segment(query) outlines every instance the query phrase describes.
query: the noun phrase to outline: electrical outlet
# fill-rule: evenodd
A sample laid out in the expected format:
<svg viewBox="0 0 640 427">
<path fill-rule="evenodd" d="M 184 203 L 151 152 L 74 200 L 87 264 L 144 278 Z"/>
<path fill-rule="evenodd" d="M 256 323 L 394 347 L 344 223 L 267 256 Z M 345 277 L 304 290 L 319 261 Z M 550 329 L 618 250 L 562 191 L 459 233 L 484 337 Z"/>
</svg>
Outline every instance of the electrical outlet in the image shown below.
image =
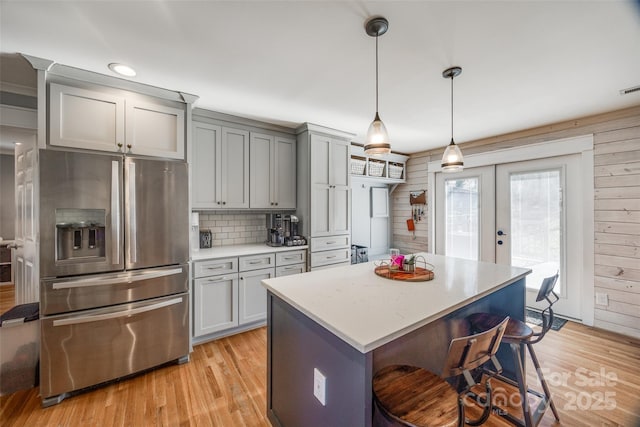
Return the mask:
<svg viewBox="0 0 640 427">
<path fill-rule="evenodd" d="M 596 305 L 608 306 L 608 294 L 604 293 L 598 293 L 598 291 L 595 295 L 596 299 Z"/>
<path fill-rule="evenodd" d="M 314 389 L 313 391 L 314 395 L 323 406 L 326 406 L 326 377 L 316 368 L 314 368 Z"/>
</svg>

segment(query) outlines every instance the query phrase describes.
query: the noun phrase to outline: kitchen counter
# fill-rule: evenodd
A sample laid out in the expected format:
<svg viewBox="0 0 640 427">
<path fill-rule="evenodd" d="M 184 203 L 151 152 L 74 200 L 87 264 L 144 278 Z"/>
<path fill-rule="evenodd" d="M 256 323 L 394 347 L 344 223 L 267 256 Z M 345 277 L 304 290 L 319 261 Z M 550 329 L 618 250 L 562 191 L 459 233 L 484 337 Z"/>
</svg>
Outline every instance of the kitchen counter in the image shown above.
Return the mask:
<svg viewBox="0 0 640 427">
<path fill-rule="evenodd" d="M 284 427 L 302 425 L 309 426 L 343 425 L 369 427 L 372 422 L 372 378 L 379 369 L 394 364 L 407 364 L 422 367 L 440 375 L 446 357 L 450 340 L 470 333 L 466 316 L 478 312 L 488 312 L 523 320 L 525 315 L 525 277 L 531 270 L 423 253 L 427 261 L 434 265 L 435 279 L 424 282 L 399 282 L 375 275 L 373 262 L 352 265 L 261 281 L 268 291 L 267 346 L 267 414 L 272 424 Z M 497 355 L 507 377 L 515 378 L 514 361 L 508 345 L 503 343 Z M 314 379 L 318 374 L 325 378 L 325 393 L 318 398 L 314 394 Z"/>
<path fill-rule="evenodd" d="M 257 255 L 267 253 L 275 253 L 279 252 L 299 250 L 308 248 L 308 245 L 292 246 L 286 246 L 272 247 L 263 243 L 261 244 L 250 244 L 236 245 L 222 246 L 191 251 L 191 260 L 196 261 L 201 260 L 250 255 Z"/>
<path fill-rule="evenodd" d="M 288 277 L 269 279 L 262 282 L 269 291 L 321 325 L 359 351 L 365 353 L 423 326 L 526 276 L 531 270 L 423 253 L 427 261 L 434 265 L 435 278 L 430 282 L 402 282 L 387 279 L 374 274 L 374 262 L 365 263 L 306 273 L 303 277 Z"/>
</svg>

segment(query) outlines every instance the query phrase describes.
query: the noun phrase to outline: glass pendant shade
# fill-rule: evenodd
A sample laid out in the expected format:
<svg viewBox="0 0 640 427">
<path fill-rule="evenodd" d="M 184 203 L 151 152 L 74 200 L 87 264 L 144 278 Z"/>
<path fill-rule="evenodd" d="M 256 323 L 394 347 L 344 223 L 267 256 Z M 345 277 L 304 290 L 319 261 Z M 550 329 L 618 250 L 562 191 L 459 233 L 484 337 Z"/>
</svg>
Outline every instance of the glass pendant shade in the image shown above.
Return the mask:
<svg viewBox="0 0 640 427">
<path fill-rule="evenodd" d="M 367 133 L 365 147 L 364 145 L 365 154 L 370 155 L 381 155 L 390 153 L 391 151 L 388 134 L 385 125 L 381 120 L 377 112 L 374 120 L 369 127 Z"/>
<path fill-rule="evenodd" d="M 463 157 L 461 151 L 452 138 L 450 145 L 447 146 L 443 155 L 441 166 L 443 172 L 455 172 L 462 171 L 464 166 Z"/>
</svg>

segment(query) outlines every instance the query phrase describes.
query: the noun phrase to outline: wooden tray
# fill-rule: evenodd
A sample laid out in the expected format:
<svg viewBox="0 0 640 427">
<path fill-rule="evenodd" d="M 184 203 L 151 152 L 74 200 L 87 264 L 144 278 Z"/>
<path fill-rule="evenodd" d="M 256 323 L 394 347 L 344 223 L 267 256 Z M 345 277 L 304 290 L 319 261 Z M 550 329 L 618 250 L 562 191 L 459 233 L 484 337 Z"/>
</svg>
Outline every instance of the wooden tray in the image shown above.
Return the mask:
<svg viewBox="0 0 640 427">
<path fill-rule="evenodd" d="M 389 279 L 403 281 L 412 282 L 431 281 L 434 277 L 434 272 L 428 269 L 415 266 L 415 272 L 407 272 L 400 270 L 390 270 L 388 265 L 374 267 L 374 271 L 376 275 Z"/>
</svg>

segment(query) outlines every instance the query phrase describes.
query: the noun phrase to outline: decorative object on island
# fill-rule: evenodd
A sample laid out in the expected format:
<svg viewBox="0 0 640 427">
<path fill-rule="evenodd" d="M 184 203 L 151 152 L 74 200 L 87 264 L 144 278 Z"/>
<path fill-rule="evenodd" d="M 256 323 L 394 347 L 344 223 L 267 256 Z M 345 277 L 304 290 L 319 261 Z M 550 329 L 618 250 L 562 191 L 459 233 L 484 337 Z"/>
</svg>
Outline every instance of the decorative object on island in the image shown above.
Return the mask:
<svg viewBox="0 0 640 427">
<path fill-rule="evenodd" d="M 426 261 L 423 256 L 410 255 L 406 257 L 403 255 L 392 255 L 390 260 L 382 260 L 376 263 L 374 270 L 375 274 L 388 279 L 409 282 L 417 282 L 434 280 L 434 266 Z M 415 266 L 422 263 L 422 267 Z"/>
<path fill-rule="evenodd" d="M 453 78 L 460 75 L 462 71 L 461 67 L 452 67 L 442 71 L 443 78 L 451 78 L 451 140 L 449 146 L 445 149 L 442 160 L 442 172 L 457 172 L 462 170 L 464 165 L 463 158 L 460 148 L 455 144 L 453 136 L 454 123 L 453 108 Z"/>
<path fill-rule="evenodd" d="M 374 120 L 370 125 L 367 133 L 365 147 L 364 147 L 366 155 L 381 155 L 390 153 L 391 149 L 389 141 L 389 137 L 385 126 L 379 116 L 378 109 L 378 37 L 385 34 L 388 30 L 389 24 L 387 19 L 383 17 L 375 17 L 368 20 L 365 25 L 366 33 L 370 36 L 375 37 L 376 43 L 376 112 Z"/>
</svg>

